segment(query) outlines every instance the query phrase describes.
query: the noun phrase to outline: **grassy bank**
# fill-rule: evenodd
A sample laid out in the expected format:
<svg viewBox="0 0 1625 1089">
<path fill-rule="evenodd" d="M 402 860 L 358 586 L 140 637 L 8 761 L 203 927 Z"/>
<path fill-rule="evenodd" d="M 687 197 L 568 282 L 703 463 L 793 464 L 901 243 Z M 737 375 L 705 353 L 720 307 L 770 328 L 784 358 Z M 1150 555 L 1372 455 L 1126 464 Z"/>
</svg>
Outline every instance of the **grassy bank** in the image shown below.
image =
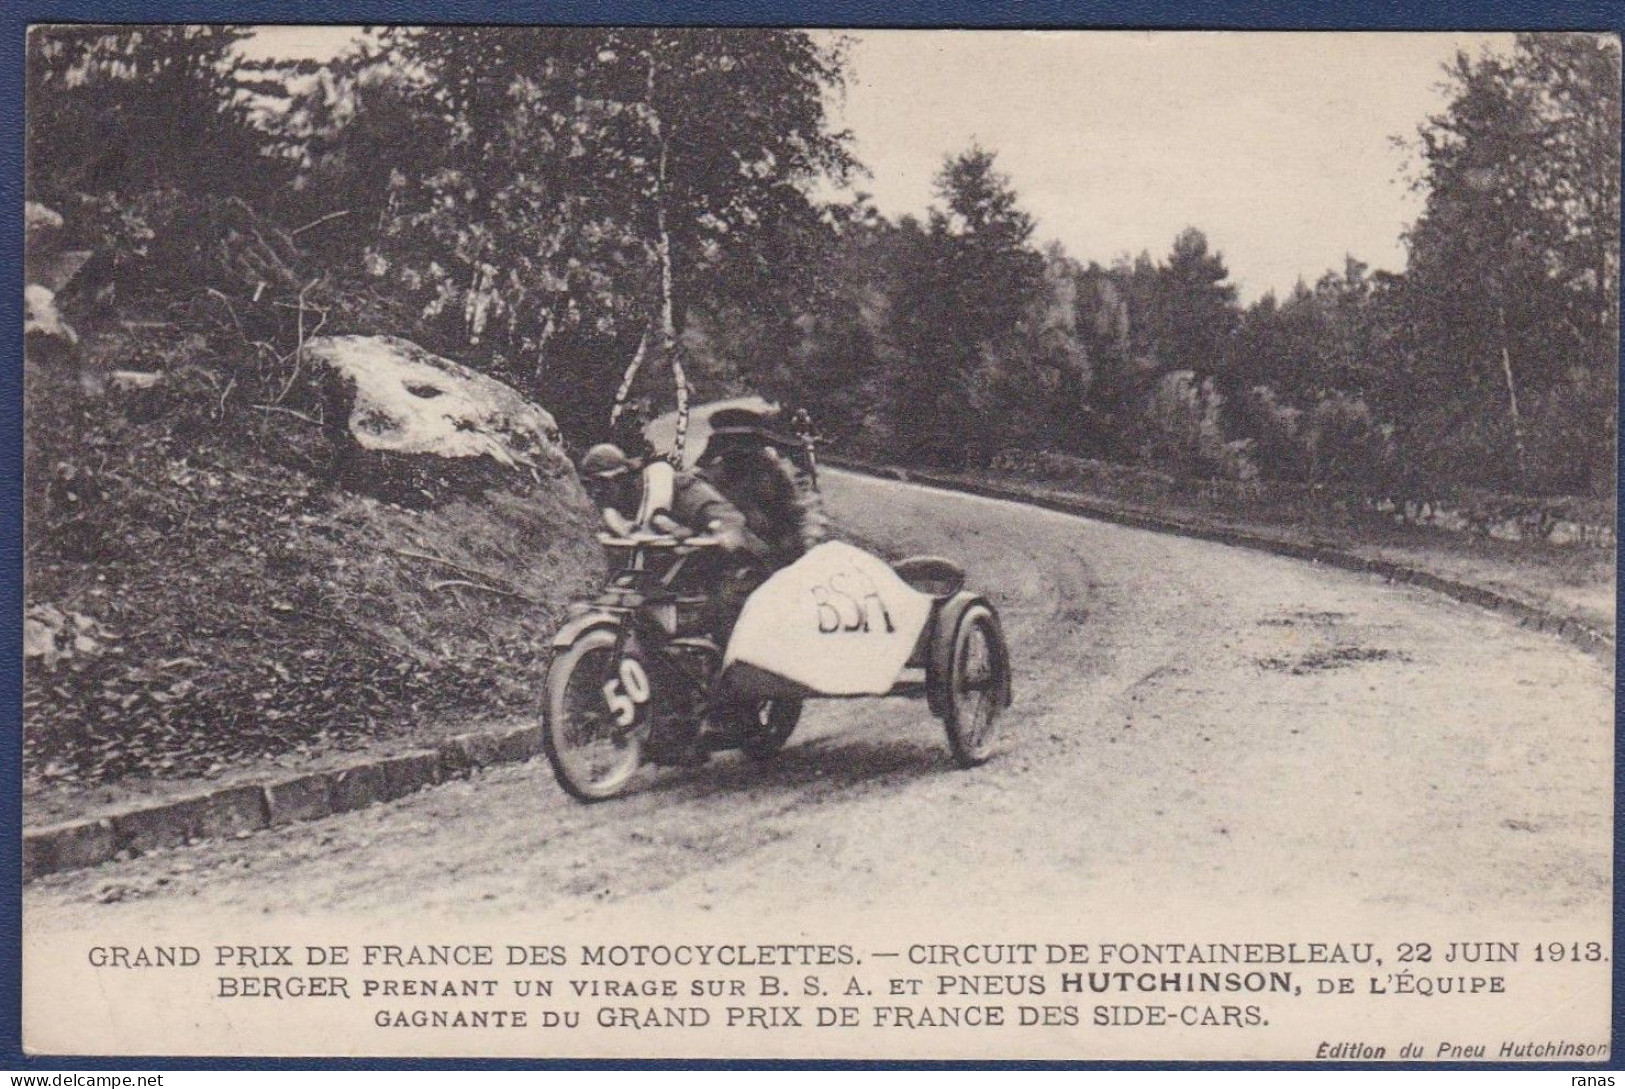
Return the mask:
<svg viewBox="0 0 1625 1089">
<path fill-rule="evenodd" d="M 38 824 L 249 775 L 260 769 L 319 767 L 362 749 L 387 753 L 509 717 L 533 715 L 552 635 L 569 601 L 592 587 L 601 565 L 588 510 L 567 482 L 522 480 L 413 510 L 341 489 L 329 479 L 322 428 L 296 415 L 229 406 L 181 358 L 171 358 L 160 387 L 130 391 L 88 386 L 78 376 L 30 364 L 26 374 L 27 521 L 26 656 L 23 692 L 25 801 L 28 823 Z"/>
</svg>

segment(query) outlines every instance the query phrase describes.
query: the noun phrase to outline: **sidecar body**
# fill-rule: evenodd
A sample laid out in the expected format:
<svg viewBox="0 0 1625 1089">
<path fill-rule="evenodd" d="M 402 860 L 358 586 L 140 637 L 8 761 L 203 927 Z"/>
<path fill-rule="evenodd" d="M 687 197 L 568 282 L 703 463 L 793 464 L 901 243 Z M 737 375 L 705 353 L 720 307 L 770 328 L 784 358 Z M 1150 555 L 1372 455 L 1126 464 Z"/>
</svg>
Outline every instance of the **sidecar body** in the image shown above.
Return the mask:
<svg viewBox="0 0 1625 1089">
<path fill-rule="evenodd" d="M 749 700 L 882 696 L 923 697 L 945 724 L 956 759 L 966 766 L 982 763 L 992 753 L 996 720 L 1011 700 L 1010 660 L 997 612 L 986 598 L 965 589 L 963 572 L 951 560 L 919 556 L 893 564 L 844 542 L 825 542 L 768 579 L 748 599 L 726 647 L 721 683 L 731 699 Z"/>
</svg>

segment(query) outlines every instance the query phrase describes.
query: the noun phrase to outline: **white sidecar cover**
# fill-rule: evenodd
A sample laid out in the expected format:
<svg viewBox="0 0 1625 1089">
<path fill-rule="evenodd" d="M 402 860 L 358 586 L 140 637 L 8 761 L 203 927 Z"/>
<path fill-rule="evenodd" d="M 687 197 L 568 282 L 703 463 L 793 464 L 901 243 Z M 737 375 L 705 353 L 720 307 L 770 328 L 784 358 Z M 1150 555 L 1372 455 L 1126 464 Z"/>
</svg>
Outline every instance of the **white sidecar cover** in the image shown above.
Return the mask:
<svg viewBox="0 0 1625 1089">
<path fill-rule="evenodd" d="M 783 691 L 805 690 L 815 695 L 882 695 L 892 689 L 930 617 L 932 599 L 902 581 L 884 560 L 843 542 L 825 542 L 769 578 L 748 598 L 725 651 L 724 668 L 739 664 L 789 683 Z"/>
</svg>

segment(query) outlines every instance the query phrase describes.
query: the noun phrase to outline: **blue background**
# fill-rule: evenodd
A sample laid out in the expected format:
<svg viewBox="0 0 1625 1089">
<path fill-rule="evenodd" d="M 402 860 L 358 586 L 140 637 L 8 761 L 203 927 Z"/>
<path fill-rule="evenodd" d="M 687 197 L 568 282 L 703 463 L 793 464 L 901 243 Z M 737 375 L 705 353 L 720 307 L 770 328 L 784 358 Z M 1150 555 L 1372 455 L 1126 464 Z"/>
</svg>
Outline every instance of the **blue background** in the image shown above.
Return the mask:
<svg viewBox="0 0 1625 1089">
<path fill-rule="evenodd" d="M 680 1069 L 719 1065 L 714 1063 L 365 1060 L 310 1060 L 146 1058 L 26 1058 L 21 1053 L 20 906 L 21 795 L 21 465 L 23 89 L 25 31 L 30 22 L 479 23 L 771 25 L 842 27 L 956 26 L 1058 28 L 1459 29 L 1482 30 L 1560 29 L 1625 31 L 1625 0 L 1348 0 L 1313 3 L 1127 0 L 1103 3 L 1008 0 L 927 3 L 914 0 L 645 3 L 611 0 L 548 3 L 487 0 L 435 3 L 428 0 L 101 0 L 97 2 L 19 0 L 0 12 L 0 160 L 0 206 L 6 215 L 0 265 L 7 281 L 0 291 L 0 437 L 0 614 L 8 618 L 0 630 L 0 704 L 5 710 L 4 742 L 0 742 L 0 1070 L 424 1069 L 584 1067 Z M 1291 1068 L 1299 1064 L 1032 1063 L 948 1063 L 732 1062 L 732 1068 L 944 1067 Z M 1622 1007 L 1621 970 L 1614 960 L 1614 1059 L 1605 1068 L 1625 1068 L 1619 1049 Z M 1622 894 L 1621 872 L 1616 864 L 1614 952 L 1619 948 Z M 1458 1064 L 1382 1064 L 1381 1069 L 1439 1069 Z M 1619 854 L 1617 804 L 1625 789 L 1616 757 L 1616 860 Z M 1316 1064 L 1329 1069 L 1361 1069 L 1363 1064 Z M 1603 1069 L 1554 1063 L 1549 1070 Z M 1496 1064 L 1459 1064 L 1483 1070 Z"/>
</svg>

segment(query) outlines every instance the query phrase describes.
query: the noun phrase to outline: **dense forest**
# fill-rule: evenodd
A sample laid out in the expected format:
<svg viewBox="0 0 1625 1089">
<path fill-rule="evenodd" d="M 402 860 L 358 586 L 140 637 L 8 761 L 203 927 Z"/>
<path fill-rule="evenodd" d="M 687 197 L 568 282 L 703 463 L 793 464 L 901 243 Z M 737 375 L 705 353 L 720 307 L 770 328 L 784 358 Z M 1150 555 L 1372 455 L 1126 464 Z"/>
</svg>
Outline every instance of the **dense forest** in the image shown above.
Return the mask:
<svg viewBox="0 0 1625 1089">
<path fill-rule="evenodd" d="M 242 432 L 269 410 L 314 414 L 321 402 L 300 369 L 299 344 L 316 332 L 396 333 L 506 381 L 552 410 L 575 447 L 602 436 L 617 386 L 632 359 L 644 360 L 639 387 L 658 412 L 670 401 L 674 366 L 705 396 L 751 389 L 808 408 L 838 446 L 910 464 L 976 468 L 1007 450 L 1048 450 L 1197 476 L 1427 488 L 1468 485 L 1529 494 L 1612 494 L 1617 421 L 1620 56 L 1611 38 L 1526 34 L 1507 55 L 1459 56 L 1446 72 L 1448 105 L 1408 135 L 1423 211 L 1407 233 L 1408 267 L 1376 274 L 1356 258 L 1287 294 L 1241 306 L 1223 259 L 1197 225 L 1135 257 L 1071 254 L 1036 241 L 1036 225 L 990 148 L 946 149 L 929 215 L 888 219 L 861 192 L 864 171 L 829 107 L 849 73 L 841 40 L 797 31 L 477 28 L 385 29 L 331 62 L 247 62 L 240 47 L 253 30 L 227 27 L 53 27 L 30 36 L 27 198 L 61 216 L 61 244 L 92 256 L 56 301 L 80 335 L 195 369 L 217 409 L 205 423 Z"/>
</svg>

